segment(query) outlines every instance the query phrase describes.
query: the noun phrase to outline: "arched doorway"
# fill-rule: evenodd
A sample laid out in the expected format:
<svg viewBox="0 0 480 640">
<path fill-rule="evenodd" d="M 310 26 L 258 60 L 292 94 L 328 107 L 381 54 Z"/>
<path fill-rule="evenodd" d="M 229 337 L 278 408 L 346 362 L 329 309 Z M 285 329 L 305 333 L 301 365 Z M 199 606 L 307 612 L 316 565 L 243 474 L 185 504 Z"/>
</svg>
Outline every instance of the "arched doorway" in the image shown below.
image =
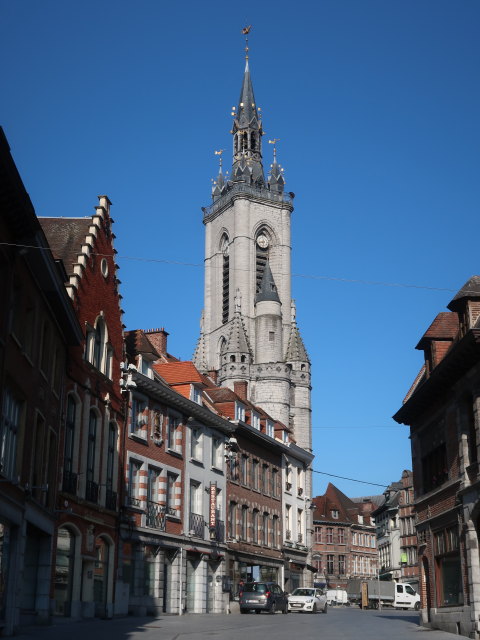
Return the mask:
<svg viewBox="0 0 480 640">
<path fill-rule="evenodd" d="M 74 565 L 76 545 L 75 535 L 68 527 L 60 527 L 57 533 L 56 556 L 54 579 L 54 615 L 67 616 L 71 616 L 71 609 L 74 571 Z"/>
</svg>

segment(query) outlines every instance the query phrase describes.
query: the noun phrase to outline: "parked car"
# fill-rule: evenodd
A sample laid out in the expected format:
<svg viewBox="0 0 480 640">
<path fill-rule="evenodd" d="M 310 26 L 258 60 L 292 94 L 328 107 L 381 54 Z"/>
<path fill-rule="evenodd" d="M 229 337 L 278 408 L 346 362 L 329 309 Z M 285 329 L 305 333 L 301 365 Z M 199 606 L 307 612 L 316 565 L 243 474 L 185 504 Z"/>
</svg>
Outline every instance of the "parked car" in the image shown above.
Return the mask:
<svg viewBox="0 0 480 640">
<path fill-rule="evenodd" d="M 314 613 L 321 612 L 325 614 L 327 613 L 327 597 L 321 589 L 315 588 L 296 588 L 288 598 L 288 607 L 289 611 L 306 612 Z"/>
<path fill-rule="evenodd" d="M 288 597 L 286 592 L 284 592 L 278 584 L 270 582 L 251 582 L 245 584 L 239 594 L 240 613 L 245 614 L 253 610 L 258 614 L 262 611 L 266 611 L 273 614 L 280 609 L 283 614 L 287 614 L 289 610 L 288 605 Z"/>
</svg>

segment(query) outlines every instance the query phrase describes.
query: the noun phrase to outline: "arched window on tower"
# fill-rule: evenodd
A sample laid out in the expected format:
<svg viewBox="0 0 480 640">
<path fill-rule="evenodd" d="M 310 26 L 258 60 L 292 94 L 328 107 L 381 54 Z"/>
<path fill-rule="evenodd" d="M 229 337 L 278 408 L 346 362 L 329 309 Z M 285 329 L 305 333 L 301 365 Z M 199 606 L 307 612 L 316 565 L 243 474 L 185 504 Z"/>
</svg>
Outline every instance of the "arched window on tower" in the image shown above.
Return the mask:
<svg viewBox="0 0 480 640">
<path fill-rule="evenodd" d="M 224 235 L 221 242 L 222 260 L 222 323 L 224 324 L 228 322 L 229 316 L 229 281 L 230 277 L 229 268 L 229 250 L 228 239 L 226 235 Z"/>
<path fill-rule="evenodd" d="M 262 279 L 265 268 L 265 266 L 269 256 L 269 251 L 270 241 L 268 236 L 265 231 L 261 231 L 257 236 L 256 247 L 256 293 L 258 293 L 260 289 Z"/>
</svg>

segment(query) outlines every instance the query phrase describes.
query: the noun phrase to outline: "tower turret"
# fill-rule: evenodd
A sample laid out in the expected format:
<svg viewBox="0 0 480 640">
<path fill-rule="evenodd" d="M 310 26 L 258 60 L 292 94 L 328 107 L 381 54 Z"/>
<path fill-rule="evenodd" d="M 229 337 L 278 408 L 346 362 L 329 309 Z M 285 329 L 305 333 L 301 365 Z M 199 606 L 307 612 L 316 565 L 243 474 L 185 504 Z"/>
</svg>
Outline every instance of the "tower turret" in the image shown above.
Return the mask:
<svg viewBox="0 0 480 640">
<path fill-rule="evenodd" d="M 264 270 L 259 290 L 255 299 L 255 312 L 256 338 L 255 361 L 258 363 L 279 362 L 283 360 L 282 312 L 281 307 L 281 303 L 268 260 L 267 260 Z"/>
<path fill-rule="evenodd" d="M 232 113 L 234 120 L 232 131 L 233 137 L 233 155 L 232 178 L 234 182 L 244 182 L 260 187 L 265 186 L 264 172 L 262 163 L 261 140 L 263 133 L 261 119 L 256 105 L 250 73 L 248 57 L 247 57 L 242 86 L 237 109 L 233 106 Z"/>
</svg>

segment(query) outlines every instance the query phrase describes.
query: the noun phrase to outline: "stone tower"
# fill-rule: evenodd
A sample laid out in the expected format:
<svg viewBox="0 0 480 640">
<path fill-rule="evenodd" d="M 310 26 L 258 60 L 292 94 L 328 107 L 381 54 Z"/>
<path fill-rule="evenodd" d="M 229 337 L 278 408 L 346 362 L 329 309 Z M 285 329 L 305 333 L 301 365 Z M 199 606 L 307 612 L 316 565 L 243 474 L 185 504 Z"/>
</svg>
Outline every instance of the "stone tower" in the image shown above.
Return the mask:
<svg viewBox="0 0 480 640">
<path fill-rule="evenodd" d="M 203 208 L 205 231 L 205 293 L 200 336 L 194 356 L 195 366 L 204 371 L 216 371 L 219 384 L 233 389 L 235 381 L 247 381 L 249 399 L 282 423 L 293 427 L 297 444 L 311 452 L 311 445 L 310 362 L 296 323 L 295 305 L 291 297 L 291 222 L 294 194 L 285 194 L 283 170 L 277 161 L 275 151 L 269 174 L 266 180 L 262 160 L 262 130 L 261 111 L 256 104 L 247 57 L 238 106 L 233 108 L 233 160 L 230 178 L 223 175 L 221 163 L 219 174 L 213 185 L 211 206 Z"/>
</svg>

